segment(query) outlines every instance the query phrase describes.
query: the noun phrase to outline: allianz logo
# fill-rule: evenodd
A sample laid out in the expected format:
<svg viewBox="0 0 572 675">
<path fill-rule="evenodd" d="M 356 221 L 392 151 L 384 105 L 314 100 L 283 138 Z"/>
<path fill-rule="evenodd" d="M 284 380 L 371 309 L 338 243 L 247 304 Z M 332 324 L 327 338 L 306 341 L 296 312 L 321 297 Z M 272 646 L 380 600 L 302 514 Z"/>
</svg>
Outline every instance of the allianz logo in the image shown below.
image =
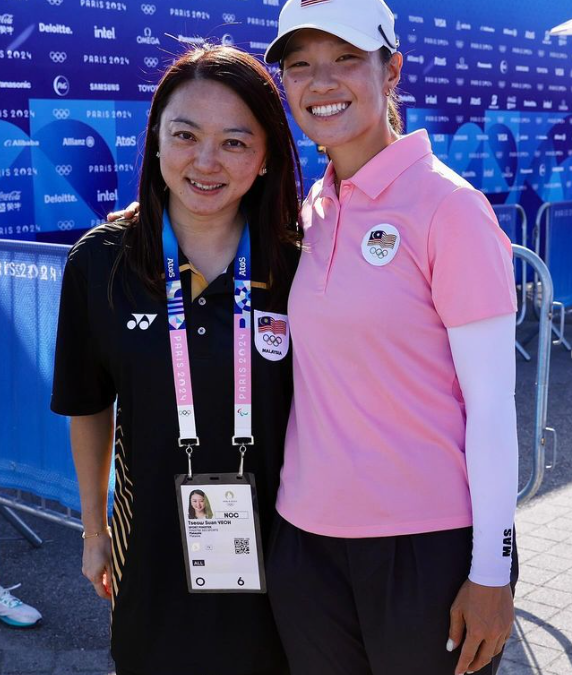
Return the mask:
<svg viewBox="0 0 572 675">
<path fill-rule="evenodd" d="M 62 146 L 79 147 L 85 147 L 92 148 L 95 144 L 95 140 L 93 136 L 88 136 L 84 138 L 64 137 L 62 141 Z"/>
</svg>

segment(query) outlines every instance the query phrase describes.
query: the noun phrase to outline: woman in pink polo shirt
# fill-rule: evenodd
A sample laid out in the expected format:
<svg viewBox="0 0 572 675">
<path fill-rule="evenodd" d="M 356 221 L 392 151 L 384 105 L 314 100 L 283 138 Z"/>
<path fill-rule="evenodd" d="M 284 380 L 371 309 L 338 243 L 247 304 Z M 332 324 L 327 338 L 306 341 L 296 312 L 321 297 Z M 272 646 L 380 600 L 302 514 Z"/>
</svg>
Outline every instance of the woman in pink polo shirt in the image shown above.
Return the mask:
<svg viewBox="0 0 572 675">
<path fill-rule="evenodd" d="M 275 532 L 269 568 L 271 599 L 293 675 L 452 675 L 466 672 L 495 673 L 513 622 L 511 583 L 516 579 L 517 559 L 511 559 L 517 484 L 514 341 L 516 305 L 510 243 L 501 231 L 486 198 L 434 156 L 425 130 L 403 136 L 393 101 L 402 66 L 391 10 L 380 0 L 288 0 L 281 12 L 279 34 L 266 53 L 267 62 L 280 62 L 287 98 L 294 117 L 307 136 L 326 147 L 332 160 L 323 179 L 315 184 L 301 211 L 306 241 L 289 300 L 289 317 L 294 347 L 295 398 L 290 419 L 277 508 L 282 517 Z"/>
</svg>

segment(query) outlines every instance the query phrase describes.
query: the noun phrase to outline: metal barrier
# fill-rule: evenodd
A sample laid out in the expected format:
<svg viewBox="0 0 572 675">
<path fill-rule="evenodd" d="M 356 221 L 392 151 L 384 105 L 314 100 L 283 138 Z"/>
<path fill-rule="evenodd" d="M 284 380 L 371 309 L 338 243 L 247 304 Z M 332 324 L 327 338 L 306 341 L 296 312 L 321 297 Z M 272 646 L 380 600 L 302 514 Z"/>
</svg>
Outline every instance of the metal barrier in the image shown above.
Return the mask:
<svg viewBox="0 0 572 675">
<path fill-rule="evenodd" d="M 535 253 L 543 259 L 551 274 L 554 292 L 554 304 L 560 311 L 560 319 L 559 326 L 551 328 L 557 337 L 555 344 L 562 344 L 568 351 L 572 351 L 572 345 L 564 338 L 565 315 L 566 308 L 572 307 L 572 266 L 570 262 L 572 251 L 572 200 L 562 202 L 548 202 L 542 205 L 537 214 L 534 231 Z M 538 316 L 539 298 L 541 287 L 537 275 L 535 275 L 534 292 L 534 306 Z"/>
<path fill-rule="evenodd" d="M 500 226 L 508 237 L 513 245 L 521 245 L 526 247 L 527 243 L 527 217 L 523 207 L 519 204 L 505 204 L 503 205 L 496 205 L 492 207 L 497 216 Z M 525 258 L 521 258 L 521 268 L 519 269 L 515 266 L 517 288 L 520 283 L 520 307 L 516 322 L 517 326 L 521 325 L 525 319 L 527 311 L 527 267 Z M 530 361 L 530 355 L 519 341 L 515 339 L 515 344 L 516 348 L 526 361 Z M 519 233 L 518 221 L 520 217 L 520 231 Z"/>
<path fill-rule="evenodd" d="M 542 284 L 542 297 L 539 309 L 539 333 L 537 373 L 536 382 L 536 407 L 532 474 L 526 485 L 518 494 L 518 500 L 521 504 L 531 499 L 538 490 L 542 482 L 545 469 L 554 467 L 556 463 L 557 449 L 557 435 L 554 429 L 546 426 L 552 329 L 553 307 L 553 285 L 550 273 L 545 263 L 533 251 L 518 245 L 512 245 L 514 256 L 525 260 L 532 268 Z M 546 467 L 546 434 L 553 434 L 553 458 L 550 465 Z"/>
</svg>

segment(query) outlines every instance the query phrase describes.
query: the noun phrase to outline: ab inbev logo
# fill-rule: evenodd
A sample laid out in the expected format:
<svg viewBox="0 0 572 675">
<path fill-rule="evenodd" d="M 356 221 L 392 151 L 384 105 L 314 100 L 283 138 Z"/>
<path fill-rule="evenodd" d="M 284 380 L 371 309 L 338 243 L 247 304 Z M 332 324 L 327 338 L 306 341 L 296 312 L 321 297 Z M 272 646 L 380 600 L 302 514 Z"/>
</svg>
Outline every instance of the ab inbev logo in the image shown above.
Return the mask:
<svg viewBox="0 0 572 675">
<path fill-rule="evenodd" d="M 153 322 L 157 316 L 157 314 L 137 314 L 133 313 L 132 316 L 134 318 L 129 320 L 126 325 L 129 330 L 133 330 L 137 328 L 141 330 L 147 330 Z"/>
</svg>

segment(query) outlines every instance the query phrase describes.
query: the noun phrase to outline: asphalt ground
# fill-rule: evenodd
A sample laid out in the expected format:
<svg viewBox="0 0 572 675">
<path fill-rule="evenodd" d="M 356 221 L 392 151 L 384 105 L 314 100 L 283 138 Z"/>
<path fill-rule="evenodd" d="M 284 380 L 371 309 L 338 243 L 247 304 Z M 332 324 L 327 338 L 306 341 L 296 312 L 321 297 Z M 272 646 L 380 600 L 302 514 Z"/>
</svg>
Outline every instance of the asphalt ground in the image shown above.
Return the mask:
<svg viewBox="0 0 572 675">
<path fill-rule="evenodd" d="M 14 630 L 0 623 L 0 675 L 66 675 L 80 672 L 86 675 L 107 675 L 114 672 L 108 652 L 109 624 L 109 604 L 97 597 L 88 582 L 81 575 L 82 540 L 78 532 L 57 524 L 26 515 L 25 520 L 45 542 L 40 548 L 34 549 L 0 516 L 0 583 L 5 586 L 21 582 L 23 587 L 13 592 L 23 600 L 37 607 L 43 614 L 43 624 L 31 630 Z M 556 467 L 546 473 L 538 494 L 526 508 L 528 517 L 522 509 L 523 517 L 534 520 L 535 503 L 540 506 L 572 485 L 572 358 L 562 347 L 552 347 L 547 425 L 557 428 L 559 449 Z M 525 484 L 531 472 L 535 415 L 536 349 L 537 341 L 533 338 L 528 347 L 533 354 L 532 362 L 526 362 L 517 355 L 517 404 L 519 433 L 521 486 Z M 544 672 L 540 670 L 528 670 L 516 657 L 514 662 L 507 660 L 502 672 L 513 673 Z M 564 659 L 556 672 L 562 674 L 572 671 L 572 648 L 565 647 L 562 653 Z M 519 328 L 518 337 L 524 339 L 535 332 L 535 323 L 528 323 Z M 566 644 L 571 645 L 572 635 L 569 630 Z M 540 523 L 535 529 L 541 532 L 544 525 Z M 572 325 L 566 329 L 572 336 Z M 537 592 L 529 586 L 526 592 Z M 516 645 L 512 650 L 520 650 L 521 645 Z"/>
</svg>

